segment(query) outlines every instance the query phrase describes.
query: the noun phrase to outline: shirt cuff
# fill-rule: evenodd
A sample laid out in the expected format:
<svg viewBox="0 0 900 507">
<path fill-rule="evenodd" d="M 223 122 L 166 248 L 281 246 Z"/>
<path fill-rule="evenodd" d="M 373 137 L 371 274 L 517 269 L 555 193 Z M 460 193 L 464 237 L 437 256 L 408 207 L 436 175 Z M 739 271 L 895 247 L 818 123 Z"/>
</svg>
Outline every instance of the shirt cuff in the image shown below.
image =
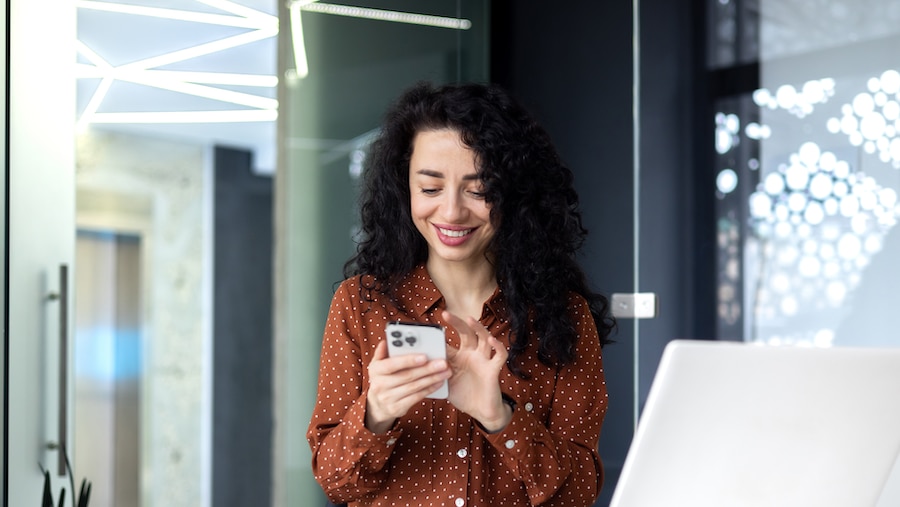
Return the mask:
<svg viewBox="0 0 900 507">
<path fill-rule="evenodd" d="M 490 444 L 502 454 L 517 456 L 521 453 L 527 452 L 529 442 L 535 438 L 537 422 L 531 414 L 519 408 L 514 407 L 512 413 L 512 417 L 510 421 L 504 429 L 495 433 L 489 433 L 478 425 L 481 430 Z"/>
<path fill-rule="evenodd" d="M 382 468 L 392 453 L 396 443 L 403 432 L 396 423 L 386 434 L 375 434 L 365 427 L 366 394 L 364 393 L 345 414 L 343 424 L 348 425 L 346 435 L 352 435 L 350 441 L 356 451 L 360 453 L 365 467 L 371 470 L 377 470 Z"/>
</svg>

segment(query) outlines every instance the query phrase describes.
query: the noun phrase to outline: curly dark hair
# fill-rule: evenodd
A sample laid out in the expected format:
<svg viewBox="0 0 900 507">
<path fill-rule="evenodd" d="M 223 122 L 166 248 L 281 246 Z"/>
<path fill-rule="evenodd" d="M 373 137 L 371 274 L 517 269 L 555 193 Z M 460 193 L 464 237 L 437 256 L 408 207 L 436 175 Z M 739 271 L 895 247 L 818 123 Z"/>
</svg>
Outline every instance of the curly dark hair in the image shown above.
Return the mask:
<svg viewBox="0 0 900 507">
<path fill-rule="evenodd" d="M 344 276 L 370 275 L 367 290 L 377 290 L 392 298 L 397 283 L 416 266 L 427 261 L 428 245 L 415 226 L 410 213 L 409 164 L 415 135 L 422 131 L 449 129 L 458 132 L 464 144 L 474 151 L 486 200 L 496 232 L 488 248 L 489 259 L 493 262 L 497 281 L 507 302 L 513 334 L 508 361 L 511 371 L 524 378 L 517 358 L 529 347 L 528 323 L 539 338 L 538 357 L 543 364 L 558 368 L 573 362 L 577 337 L 567 308 L 571 291 L 587 299 L 602 345 L 609 343 L 609 336 L 615 326 L 607 297 L 589 290 L 585 275 L 575 257 L 586 236 L 570 169 L 563 164 L 548 134 L 526 110 L 498 85 L 472 83 L 436 86 L 422 82 L 406 90 L 386 113 L 383 125 L 366 158 L 361 199 L 361 238 L 355 255 L 344 266 Z"/>
</svg>

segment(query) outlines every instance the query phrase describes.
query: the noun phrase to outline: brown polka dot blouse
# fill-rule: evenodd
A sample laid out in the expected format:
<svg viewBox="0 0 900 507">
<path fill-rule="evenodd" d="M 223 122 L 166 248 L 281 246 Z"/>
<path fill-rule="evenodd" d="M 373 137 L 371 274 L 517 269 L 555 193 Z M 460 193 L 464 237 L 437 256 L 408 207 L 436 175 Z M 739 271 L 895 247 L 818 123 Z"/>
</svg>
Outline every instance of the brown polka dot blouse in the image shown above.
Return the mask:
<svg viewBox="0 0 900 507">
<path fill-rule="evenodd" d="M 378 292 L 362 289 L 360 276 L 344 281 L 334 295 L 324 333 L 316 404 L 307 434 L 313 455 L 312 467 L 318 482 L 332 501 L 349 502 L 351 506 L 495 506 L 509 507 L 534 505 L 567 507 L 590 506 L 598 496 L 604 475 L 596 446 L 608 403 L 598 335 L 585 299 L 573 294 L 568 305 L 579 336 L 576 361 L 557 372 L 539 362 L 533 345 L 523 356 L 523 368 L 530 380 L 523 380 L 504 368 L 499 378 L 502 391 L 516 402 L 511 423 L 500 433 L 488 434 L 471 418 L 444 400 L 425 399 L 414 407 L 385 434 L 373 434 L 364 425 L 368 383 L 367 366 L 389 320 L 400 320 L 446 324 L 439 316 L 445 302 L 423 266 L 419 266 L 399 286 L 396 305 Z M 508 346 L 510 334 L 502 291 L 498 290 L 485 302 L 480 320 L 496 338 Z M 458 348 L 458 337 L 448 326 L 447 343 Z"/>
</svg>

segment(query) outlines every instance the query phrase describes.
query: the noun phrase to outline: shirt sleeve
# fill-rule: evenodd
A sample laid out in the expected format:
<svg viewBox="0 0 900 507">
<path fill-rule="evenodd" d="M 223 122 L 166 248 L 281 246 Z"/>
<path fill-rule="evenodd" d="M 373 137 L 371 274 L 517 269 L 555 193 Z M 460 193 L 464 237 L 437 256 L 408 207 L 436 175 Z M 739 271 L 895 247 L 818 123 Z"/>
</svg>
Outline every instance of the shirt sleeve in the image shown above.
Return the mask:
<svg viewBox="0 0 900 507">
<path fill-rule="evenodd" d="M 393 446 L 402 431 L 395 429 L 385 434 L 374 434 L 365 427 L 366 391 L 362 347 L 366 344 L 357 306 L 352 302 L 360 300 L 346 281 L 339 288 L 332 301 L 323 338 L 316 403 L 306 436 L 312 452 L 312 469 L 316 479 L 331 500 L 337 502 L 348 502 L 382 488 L 387 476 L 386 466 Z"/>
<path fill-rule="evenodd" d="M 558 377 L 549 421 L 546 425 L 530 412 L 522 409 L 521 402 L 514 411 L 512 420 L 502 432 L 484 435 L 513 472 L 524 484 L 533 506 L 561 506 L 592 505 L 599 494 L 603 479 L 603 470 L 597 449 L 601 426 L 607 410 L 608 400 L 598 333 L 586 301 L 579 297 L 571 305 L 574 323 L 578 334 L 575 362 L 562 369 Z"/>
</svg>

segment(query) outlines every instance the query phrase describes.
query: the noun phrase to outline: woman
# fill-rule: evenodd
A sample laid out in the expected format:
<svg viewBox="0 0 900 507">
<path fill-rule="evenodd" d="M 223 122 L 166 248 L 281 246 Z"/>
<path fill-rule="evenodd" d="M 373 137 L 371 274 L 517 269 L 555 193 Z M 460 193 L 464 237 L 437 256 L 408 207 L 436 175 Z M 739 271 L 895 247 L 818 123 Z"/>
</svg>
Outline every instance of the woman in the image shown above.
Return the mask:
<svg viewBox="0 0 900 507">
<path fill-rule="evenodd" d="M 614 325 L 606 298 L 590 291 L 574 256 L 585 238 L 570 170 L 562 164 L 544 129 L 503 91 L 494 85 L 467 84 L 436 87 L 422 83 L 406 91 L 389 111 L 367 158 L 361 210 L 362 238 L 356 255 L 345 265 L 345 279 L 334 295 L 325 329 L 317 401 L 307 435 L 312 450 L 314 475 L 332 501 L 362 506 L 463 506 L 504 505 L 589 506 L 596 500 L 604 477 L 596 446 L 608 402 L 600 351 Z M 429 360 L 421 355 L 388 357 L 384 327 L 394 320 L 439 324 L 447 330 L 447 360 Z M 446 381 L 450 383 L 448 399 L 426 398 Z"/>
</svg>

